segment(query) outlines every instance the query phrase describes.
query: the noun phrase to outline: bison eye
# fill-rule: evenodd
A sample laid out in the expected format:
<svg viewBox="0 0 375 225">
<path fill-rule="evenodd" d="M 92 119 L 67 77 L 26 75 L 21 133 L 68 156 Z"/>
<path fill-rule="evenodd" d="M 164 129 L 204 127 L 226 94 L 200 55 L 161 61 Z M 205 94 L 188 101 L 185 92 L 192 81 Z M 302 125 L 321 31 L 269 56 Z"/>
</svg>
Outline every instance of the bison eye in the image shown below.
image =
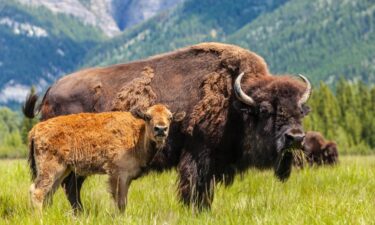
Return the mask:
<svg viewBox="0 0 375 225">
<path fill-rule="evenodd" d="M 252 111 L 248 108 L 241 108 L 240 111 L 246 114 L 250 114 L 251 112 Z"/>
</svg>

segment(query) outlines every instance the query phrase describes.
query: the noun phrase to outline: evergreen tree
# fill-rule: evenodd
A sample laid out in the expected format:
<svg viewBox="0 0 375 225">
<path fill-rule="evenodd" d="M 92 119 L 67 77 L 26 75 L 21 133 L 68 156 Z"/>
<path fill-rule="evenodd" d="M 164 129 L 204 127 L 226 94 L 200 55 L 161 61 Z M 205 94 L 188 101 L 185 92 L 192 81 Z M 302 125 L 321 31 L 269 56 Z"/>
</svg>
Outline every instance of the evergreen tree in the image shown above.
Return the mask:
<svg viewBox="0 0 375 225">
<path fill-rule="evenodd" d="M 308 102 L 312 110 L 309 116 L 305 119 L 304 124 L 306 130 L 313 130 L 321 132 L 326 138 L 337 142 L 342 152 L 349 153 L 366 153 L 371 149 L 375 151 L 375 94 L 375 87 L 370 88 L 361 82 L 349 82 L 341 78 L 337 84 L 335 94 L 326 84 L 321 83 L 319 87 L 315 89 L 312 96 Z"/>
</svg>

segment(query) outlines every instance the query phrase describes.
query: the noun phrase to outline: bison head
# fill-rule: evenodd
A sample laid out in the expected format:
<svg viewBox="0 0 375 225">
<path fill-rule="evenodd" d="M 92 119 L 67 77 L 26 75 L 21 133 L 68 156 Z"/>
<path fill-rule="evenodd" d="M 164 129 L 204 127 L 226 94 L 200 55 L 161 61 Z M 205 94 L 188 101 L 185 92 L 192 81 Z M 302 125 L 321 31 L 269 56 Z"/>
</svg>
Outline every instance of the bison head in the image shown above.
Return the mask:
<svg viewBox="0 0 375 225">
<path fill-rule="evenodd" d="M 252 80 L 246 80 L 241 86 L 241 81 L 244 74 L 242 73 L 236 79 L 234 85 L 234 89 L 237 101 L 234 102 L 241 113 L 243 119 L 245 134 L 243 138 L 244 145 L 244 150 L 249 156 L 251 162 L 265 167 L 274 166 L 276 176 L 281 180 L 286 180 L 290 175 L 293 156 L 293 151 L 301 148 L 301 144 L 304 138 L 305 134 L 302 127 L 302 119 L 309 112 L 309 108 L 305 105 L 311 93 L 311 86 L 309 81 L 304 76 L 299 75 L 303 82 L 288 76 L 269 76 Z"/>
<path fill-rule="evenodd" d="M 178 122 L 182 120 L 185 116 L 185 112 L 171 113 L 169 109 L 165 105 L 157 104 L 150 107 L 144 112 L 138 109 L 134 109 L 130 112 L 137 118 L 145 120 L 146 134 L 147 138 L 156 143 L 156 147 L 160 150 L 164 146 L 169 133 L 169 129 L 171 122 Z"/>
<path fill-rule="evenodd" d="M 338 152 L 336 143 L 332 142 L 327 142 L 323 147 L 322 145 L 323 158 L 323 162 L 326 164 L 334 164 L 338 162 Z"/>
</svg>

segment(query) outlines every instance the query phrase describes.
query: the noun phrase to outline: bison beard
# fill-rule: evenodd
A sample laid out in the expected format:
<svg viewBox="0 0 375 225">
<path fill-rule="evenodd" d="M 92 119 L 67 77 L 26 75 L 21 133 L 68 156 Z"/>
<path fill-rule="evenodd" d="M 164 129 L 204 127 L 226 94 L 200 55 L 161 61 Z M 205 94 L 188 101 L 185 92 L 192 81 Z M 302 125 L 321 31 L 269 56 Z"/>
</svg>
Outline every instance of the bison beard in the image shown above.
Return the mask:
<svg viewBox="0 0 375 225">
<path fill-rule="evenodd" d="M 178 187 L 180 199 L 187 204 L 193 204 L 200 209 L 210 207 L 213 200 L 215 182 L 231 183 L 235 173 L 241 172 L 250 167 L 275 169 L 275 174 L 282 180 L 286 180 L 290 173 L 291 159 L 289 150 L 303 138 L 302 120 L 307 111 L 304 105 L 310 94 L 310 84 L 303 78 L 305 83 L 288 76 L 271 76 L 264 60 L 256 54 L 235 46 L 216 43 L 204 43 L 151 58 L 146 60 L 100 68 L 88 69 L 66 76 L 55 83 L 45 95 L 40 107 L 43 119 L 65 114 L 81 112 L 97 112 L 117 110 L 131 110 L 131 107 L 145 107 L 154 102 L 166 103 L 172 111 L 182 110 L 188 113 L 182 125 L 172 126 L 166 149 L 155 156 L 151 169 L 160 171 L 177 166 L 180 177 Z M 84 177 L 76 177 L 71 173 L 64 181 L 65 190 L 73 207 L 80 209 L 82 205 L 79 196 Z M 32 99 L 25 104 L 25 112 L 30 115 L 34 111 L 35 101 Z"/>
<path fill-rule="evenodd" d="M 275 174 L 281 181 L 285 181 L 290 175 L 292 167 L 293 155 L 293 153 L 289 151 L 279 155 L 276 162 L 275 167 Z"/>
</svg>

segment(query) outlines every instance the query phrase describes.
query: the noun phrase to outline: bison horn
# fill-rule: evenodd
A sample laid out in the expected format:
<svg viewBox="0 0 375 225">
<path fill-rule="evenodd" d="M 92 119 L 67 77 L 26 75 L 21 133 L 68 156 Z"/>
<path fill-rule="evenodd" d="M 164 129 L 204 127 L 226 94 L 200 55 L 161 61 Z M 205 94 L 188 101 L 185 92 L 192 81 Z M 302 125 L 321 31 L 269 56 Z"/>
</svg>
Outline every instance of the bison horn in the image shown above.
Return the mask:
<svg viewBox="0 0 375 225">
<path fill-rule="evenodd" d="M 234 90 L 236 95 L 238 99 L 239 100 L 244 103 L 248 105 L 252 105 L 254 104 L 254 100 L 251 97 L 244 93 L 244 92 L 241 87 L 241 81 L 244 74 L 244 72 L 242 72 L 236 79 L 234 85 Z"/>
<path fill-rule="evenodd" d="M 298 105 L 304 105 L 302 104 L 306 103 L 309 98 L 311 94 L 312 89 L 311 84 L 308 79 L 304 76 L 300 74 L 298 74 L 301 79 L 305 82 L 307 87 L 306 86 L 306 90 L 302 96 L 298 103 L 300 104 Z"/>
</svg>

